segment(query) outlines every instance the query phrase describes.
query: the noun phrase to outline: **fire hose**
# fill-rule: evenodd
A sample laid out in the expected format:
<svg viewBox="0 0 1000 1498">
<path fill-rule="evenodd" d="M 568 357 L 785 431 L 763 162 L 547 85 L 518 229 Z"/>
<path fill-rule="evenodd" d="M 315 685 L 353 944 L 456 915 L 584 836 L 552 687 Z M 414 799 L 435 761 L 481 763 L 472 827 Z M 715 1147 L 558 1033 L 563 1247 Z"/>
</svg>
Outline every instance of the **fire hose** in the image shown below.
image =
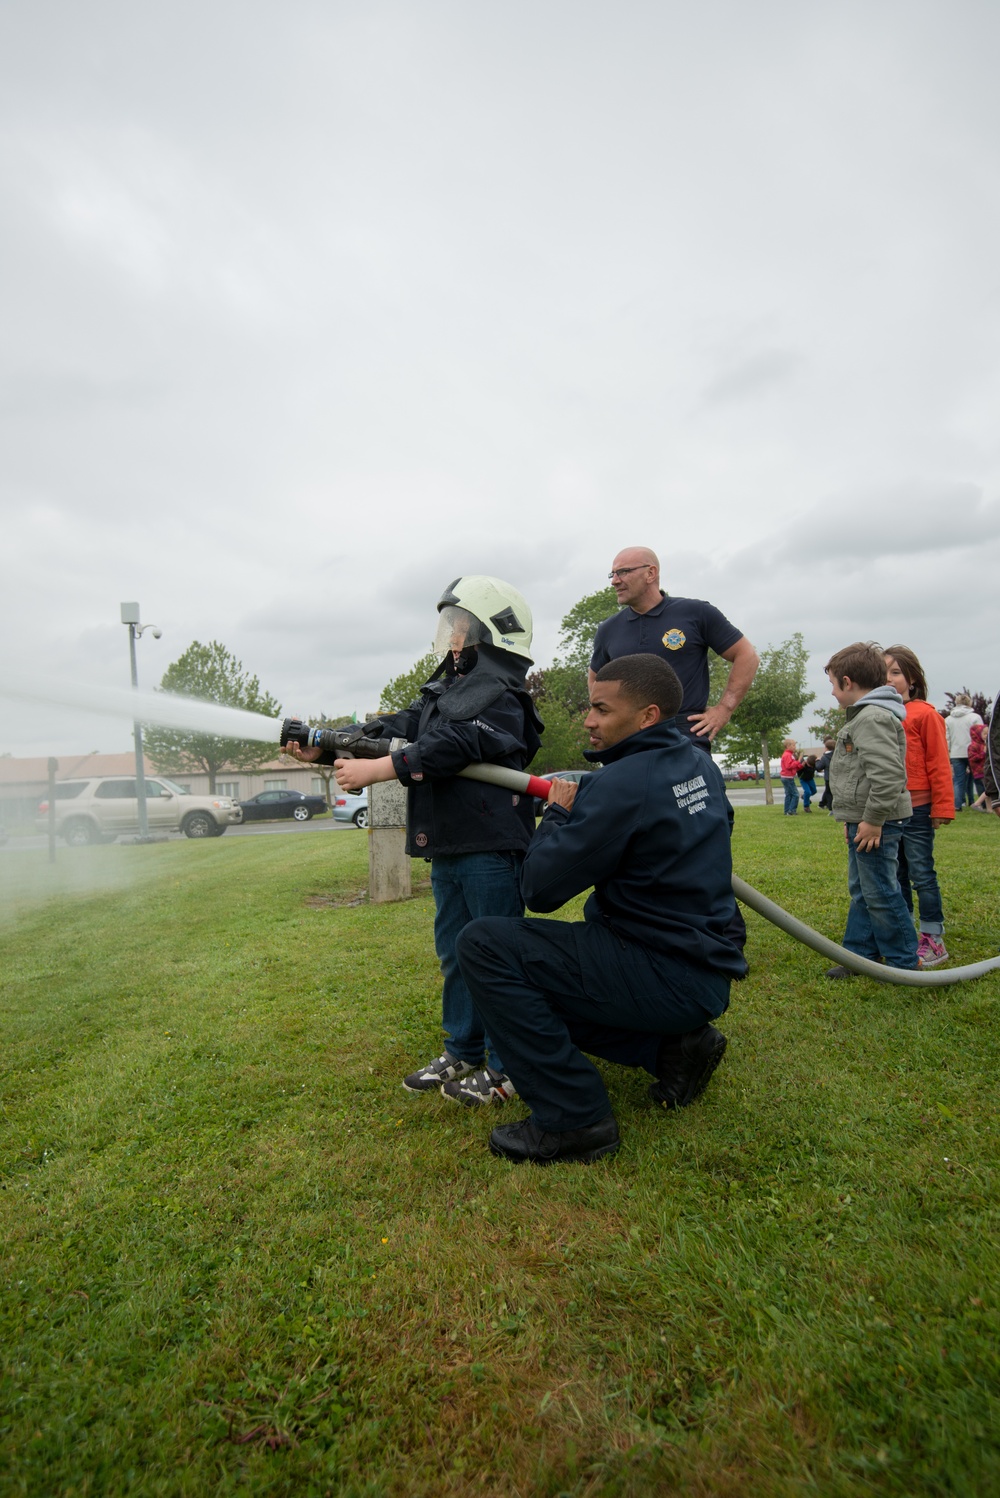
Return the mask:
<svg viewBox="0 0 1000 1498">
<path fill-rule="evenodd" d="M 881 982 L 920 987 L 941 987 L 977 978 L 1000 969 L 1000 956 L 946 970 L 920 970 L 891 968 L 852 952 L 821 934 L 788 912 L 734 874 L 731 882 L 736 898 L 795 939 L 853 972 Z M 286 719 L 282 730 L 281 747 L 291 740 L 337 753 L 344 757 L 381 758 L 391 749 L 404 747 L 404 740 L 373 739 L 364 735 L 360 725 L 341 730 L 310 728 L 296 720 Z M 461 777 L 506 788 L 516 793 L 546 799 L 551 781 L 511 768 L 481 763 L 470 765 L 457 773 Z"/>
</svg>

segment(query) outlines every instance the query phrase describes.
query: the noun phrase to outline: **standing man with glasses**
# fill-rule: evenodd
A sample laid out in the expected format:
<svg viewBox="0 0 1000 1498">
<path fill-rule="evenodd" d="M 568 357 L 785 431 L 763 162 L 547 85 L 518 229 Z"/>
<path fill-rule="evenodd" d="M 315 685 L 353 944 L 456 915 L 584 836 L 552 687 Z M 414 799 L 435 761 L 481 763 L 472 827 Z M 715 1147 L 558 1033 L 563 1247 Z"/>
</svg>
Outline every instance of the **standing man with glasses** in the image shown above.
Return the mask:
<svg viewBox="0 0 1000 1498">
<path fill-rule="evenodd" d="M 711 753 L 711 742 L 730 719 L 751 686 L 760 659 L 752 644 L 714 605 L 703 600 L 671 597 L 660 588 L 660 567 L 656 554 L 645 547 L 630 547 L 617 554 L 610 575 L 621 611 L 601 623 L 597 630 L 589 675 L 591 686 L 600 667 L 623 655 L 653 653 L 668 661 L 680 678 L 684 696 L 675 724 L 696 745 Z M 709 683 L 708 649 L 712 649 L 732 666 L 719 703 L 708 707 Z"/>
<path fill-rule="evenodd" d="M 621 610 L 598 625 L 588 677 L 591 689 L 601 668 L 621 656 L 652 653 L 667 661 L 680 678 L 684 699 L 673 723 L 691 742 L 711 756 L 712 739 L 724 728 L 750 688 L 760 660 L 751 642 L 712 604 L 704 600 L 672 597 L 661 590 L 659 559 L 651 549 L 631 546 L 619 552 L 609 573 Z M 710 648 L 732 665 L 726 685 L 718 704 L 708 706 L 710 682 L 708 656 Z M 742 949 L 746 940 L 745 924 L 739 909 L 726 935 Z"/>
</svg>

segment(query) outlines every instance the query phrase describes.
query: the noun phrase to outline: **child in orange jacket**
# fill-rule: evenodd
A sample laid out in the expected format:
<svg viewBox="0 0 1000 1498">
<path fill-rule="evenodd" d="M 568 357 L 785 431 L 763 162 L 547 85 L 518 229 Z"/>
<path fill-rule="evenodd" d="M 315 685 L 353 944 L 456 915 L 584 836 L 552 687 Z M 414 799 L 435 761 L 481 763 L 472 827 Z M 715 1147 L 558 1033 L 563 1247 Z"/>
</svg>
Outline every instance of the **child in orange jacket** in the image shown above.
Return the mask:
<svg viewBox="0 0 1000 1498">
<path fill-rule="evenodd" d="M 938 966 L 949 960 L 943 941 L 944 926 L 941 894 L 933 859 L 935 829 L 954 819 L 954 786 L 944 721 L 927 699 L 926 679 L 917 656 L 904 645 L 892 645 L 885 650 L 888 684 L 896 688 L 907 704 L 905 723 L 907 786 L 913 805 L 912 815 L 904 828 L 899 850 L 899 884 L 908 908 L 913 911 L 913 888 L 917 894 L 919 918 L 918 954 L 925 969 Z"/>
</svg>

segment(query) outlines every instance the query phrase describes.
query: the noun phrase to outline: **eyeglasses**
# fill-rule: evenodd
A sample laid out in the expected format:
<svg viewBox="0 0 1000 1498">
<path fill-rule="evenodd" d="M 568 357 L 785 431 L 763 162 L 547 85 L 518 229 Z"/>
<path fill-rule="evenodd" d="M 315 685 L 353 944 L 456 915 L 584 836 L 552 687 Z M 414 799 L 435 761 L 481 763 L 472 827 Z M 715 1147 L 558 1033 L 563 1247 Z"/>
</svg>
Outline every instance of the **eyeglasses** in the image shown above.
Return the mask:
<svg viewBox="0 0 1000 1498">
<path fill-rule="evenodd" d="M 636 571 L 643 570 L 652 564 L 645 564 L 642 566 L 638 566 L 613 569 L 608 575 L 609 580 L 620 579 Z"/>
</svg>

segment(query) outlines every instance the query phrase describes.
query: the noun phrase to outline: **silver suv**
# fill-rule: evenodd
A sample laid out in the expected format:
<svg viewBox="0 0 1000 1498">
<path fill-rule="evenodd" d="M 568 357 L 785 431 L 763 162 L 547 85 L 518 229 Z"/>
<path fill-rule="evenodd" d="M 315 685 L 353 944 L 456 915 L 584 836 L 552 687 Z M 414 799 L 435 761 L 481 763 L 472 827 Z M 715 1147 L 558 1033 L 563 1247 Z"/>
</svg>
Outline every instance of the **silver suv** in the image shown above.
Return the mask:
<svg viewBox="0 0 1000 1498">
<path fill-rule="evenodd" d="M 136 778 L 114 776 L 61 781 L 55 784 L 55 809 L 56 833 L 63 836 L 68 844 L 78 846 L 139 831 Z M 221 836 L 228 826 L 242 822 L 242 809 L 231 797 L 192 794 L 167 778 L 146 778 L 145 786 L 149 832 L 180 831 L 190 838 Z M 47 831 L 49 802 L 43 799 L 38 808 L 38 828 Z"/>
</svg>

